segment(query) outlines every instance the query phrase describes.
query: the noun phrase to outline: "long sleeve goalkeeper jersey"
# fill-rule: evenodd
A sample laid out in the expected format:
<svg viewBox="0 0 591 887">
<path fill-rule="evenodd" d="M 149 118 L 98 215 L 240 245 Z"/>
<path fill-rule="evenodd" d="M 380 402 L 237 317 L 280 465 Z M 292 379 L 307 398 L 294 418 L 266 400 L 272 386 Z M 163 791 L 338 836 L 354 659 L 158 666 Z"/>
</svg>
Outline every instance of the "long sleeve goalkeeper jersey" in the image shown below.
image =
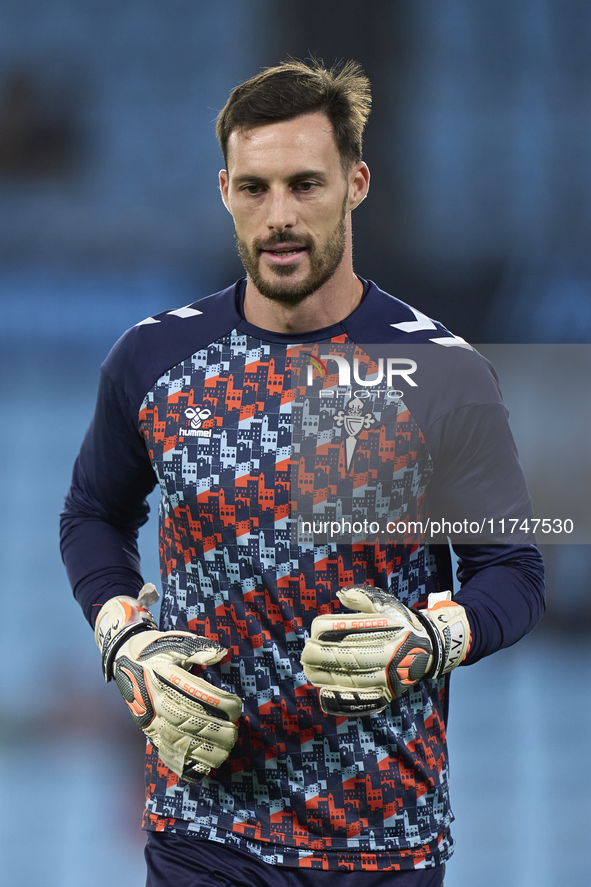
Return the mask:
<svg viewBox="0 0 591 887">
<path fill-rule="evenodd" d="M 160 487 L 159 536 L 162 587 L 161 630 L 187 629 L 220 642 L 229 655 L 203 673 L 212 682 L 239 695 L 244 703 L 238 741 L 227 761 L 198 785 L 185 783 L 166 768 L 148 744 L 145 827 L 233 844 L 271 863 L 332 869 L 413 869 L 441 864 L 452 852 L 446 737 L 448 679 L 423 680 L 377 715 L 357 718 L 329 717 L 320 710 L 317 690 L 306 681 L 299 659 L 315 615 L 344 610 L 335 592 L 346 585 L 369 583 L 390 592 L 411 608 L 426 607 L 429 594 L 452 587 L 449 535 L 459 560 L 457 601 L 466 608 L 472 637 L 466 665 L 518 640 L 537 623 L 543 611 L 543 564 L 526 531 L 531 506 L 494 371 L 482 356 L 440 324 L 367 282 L 360 306 L 342 322 L 305 334 L 287 335 L 260 329 L 245 320 L 242 310 L 244 279 L 227 289 L 188 306 L 150 317 L 123 335 L 104 362 L 95 414 L 76 462 L 62 520 L 62 551 L 74 593 L 92 625 L 101 603 L 118 594 L 136 595 L 143 583 L 136 541 L 139 526 L 147 519 L 146 497 L 157 483 Z M 523 532 L 507 537 L 509 523 Z"/>
</svg>

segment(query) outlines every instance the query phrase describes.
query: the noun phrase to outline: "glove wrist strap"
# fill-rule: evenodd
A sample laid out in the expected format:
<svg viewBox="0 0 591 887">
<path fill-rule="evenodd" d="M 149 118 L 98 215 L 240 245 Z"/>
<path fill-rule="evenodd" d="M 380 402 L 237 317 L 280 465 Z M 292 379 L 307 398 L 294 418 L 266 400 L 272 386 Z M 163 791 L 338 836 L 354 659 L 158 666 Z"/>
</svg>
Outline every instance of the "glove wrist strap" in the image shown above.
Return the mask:
<svg viewBox="0 0 591 887">
<path fill-rule="evenodd" d="M 428 618 L 424 616 L 420 610 L 413 611 L 418 618 L 428 634 L 432 647 L 432 664 L 428 671 L 425 675 L 425 679 L 435 679 L 439 677 L 442 671 L 445 661 L 445 650 L 442 637 Z"/>
<path fill-rule="evenodd" d="M 437 678 L 448 673 L 463 662 L 469 649 L 471 641 L 471 634 L 469 622 L 464 609 L 461 605 L 450 603 L 442 602 L 434 604 L 434 608 L 416 612 L 434 644 L 434 658 L 438 657 L 427 677 Z"/>
<path fill-rule="evenodd" d="M 156 623 L 152 624 L 143 621 L 140 623 L 130 624 L 117 633 L 105 646 L 102 652 L 102 668 L 106 683 L 110 682 L 113 677 L 113 665 L 117 654 L 122 645 L 132 637 L 139 633 L 157 628 Z"/>
<path fill-rule="evenodd" d="M 106 602 L 98 614 L 95 626 L 95 640 L 101 652 L 103 673 L 107 683 L 113 678 L 113 665 L 117 654 L 123 644 L 136 634 L 143 631 L 159 629 L 151 612 L 147 609 L 146 604 L 153 601 L 157 593 L 154 586 L 150 584 L 142 589 L 137 599 L 125 596 L 115 597 Z"/>
</svg>

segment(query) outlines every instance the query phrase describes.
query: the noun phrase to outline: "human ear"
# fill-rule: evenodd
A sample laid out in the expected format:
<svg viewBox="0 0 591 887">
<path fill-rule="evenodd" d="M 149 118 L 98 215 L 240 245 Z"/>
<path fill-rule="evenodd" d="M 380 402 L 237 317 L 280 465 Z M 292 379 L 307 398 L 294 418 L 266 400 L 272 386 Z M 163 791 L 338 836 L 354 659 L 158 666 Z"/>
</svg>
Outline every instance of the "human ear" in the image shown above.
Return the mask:
<svg viewBox="0 0 591 887">
<path fill-rule="evenodd" d="M 227 210 L 231 213 L 231 212 L 228 200 L 229 183 L 229 179 L 227 171 L 223 168 L 219 173 L 219 184 L 221 196 L 224 204 Z"/>
<path fill-rule="evenodd" d="M 370 174 L 369 169 L 366 163 L 362 161 L 357 161 L 351 168 L 348 178 L 349 187 L 348 196 L 348 211 L 352 210 L 364 200 L 368 193 L 370 181 Z"/>
</svg>

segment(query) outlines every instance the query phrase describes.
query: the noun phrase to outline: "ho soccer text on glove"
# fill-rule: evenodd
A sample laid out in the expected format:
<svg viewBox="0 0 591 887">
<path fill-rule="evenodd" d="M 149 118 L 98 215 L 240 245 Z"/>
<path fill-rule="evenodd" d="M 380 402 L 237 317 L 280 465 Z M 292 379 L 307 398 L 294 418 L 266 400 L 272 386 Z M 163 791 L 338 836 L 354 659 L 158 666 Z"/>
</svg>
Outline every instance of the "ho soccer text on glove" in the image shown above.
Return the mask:
<svg viewBox="0 0 591 887">
<path fill-rule="evenodd" d="M 136 722 L 156 748 L 163 763 L 177 775 L 190 782 L 197 782 L 226 760 L 237 739 L 237 722 L 242 710 L 240 697 L 216 687 L 187 670 L 192 665 L 204 666 L 220 661 L 228 651 L 214 641 L 185 631 L 160 632 L 153 616 L 147 607 L 158 599 L 158 593 L 152 583 L 144 586 L 138 598 L 119 596 L 108 601 L 100 610 L 95 624 L 95 639 L 101 651 L 103 672 L 107 681 L 113 677 Z"/>
<path fill-rule="evenodd" d="M 470 641 L 470 627 L 463 607 L 452 602 L 450 591 L 430 596 L 428 609 L 416 611 L 409 609 L 393 595 L 367 585 L 347 587 L 336 594 L 347 608 L 359 611 L 351 614 L 330 614 L 318 616 L 313 620 L 310 637 L 306 642 L 301 659 L 304 672 L 309 682 L 320 689 L 321 708 L 327 714 L 337 716 L 359 716 L 376 714 L 420 680 L 436 678 L 450 671 L 462 662 L 468 650 Z"/>
</svg>

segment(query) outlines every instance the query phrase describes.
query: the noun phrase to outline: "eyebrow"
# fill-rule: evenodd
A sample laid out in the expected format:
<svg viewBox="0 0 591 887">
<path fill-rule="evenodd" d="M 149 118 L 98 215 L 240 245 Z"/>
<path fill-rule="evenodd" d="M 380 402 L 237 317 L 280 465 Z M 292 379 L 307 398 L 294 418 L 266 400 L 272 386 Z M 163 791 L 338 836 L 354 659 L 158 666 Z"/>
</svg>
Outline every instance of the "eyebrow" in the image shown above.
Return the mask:
<svg viewBox="0 0 591 887">
<path fill-rule="evenodd" d="M 290 182 L 312 178 L 320 178 L 324 179 L 326 175 L 325 173 L 317 170 L 303 170 L 305 171 L 297 172 L 287 178 Z M 258 184 L 265 184 L 268 180 L 260 176 L 244 174 L 246 175 L 237 176 L 233 177 L 232 182 L 237 185 L 249 183 Z"/>
</svg>

